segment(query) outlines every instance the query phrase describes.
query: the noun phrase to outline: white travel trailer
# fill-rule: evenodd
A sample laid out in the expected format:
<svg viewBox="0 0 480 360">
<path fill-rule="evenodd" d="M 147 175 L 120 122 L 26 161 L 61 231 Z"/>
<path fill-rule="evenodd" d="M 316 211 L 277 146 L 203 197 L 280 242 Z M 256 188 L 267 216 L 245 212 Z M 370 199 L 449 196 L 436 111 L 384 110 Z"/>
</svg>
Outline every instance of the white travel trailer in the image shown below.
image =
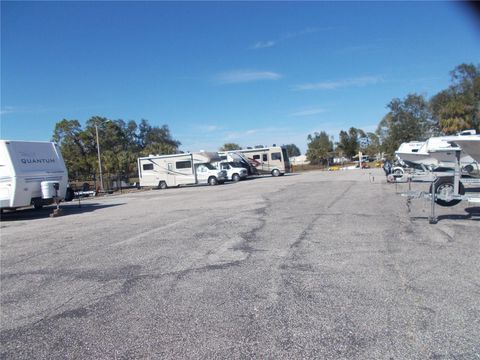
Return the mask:
<svg viewBox="0 0 480 360">
<path fill-rule="evenodd" d="M 68 185 L 68 173 L 59 148 L 55 143 L 49 142 L 15 141 L 0 140 L 0 209 L 13 209 L 32 205 L 36 208 L 40 208 L 44 205 L 53 203 L 55 196 L 61 200 L 65 199 Z"/>
<path fill-rule="evenodd" d="M 175 186 L 200 184 L 204 183 L 212 185 L 225 182 L 227 179 L 226 171 L 220 171 L 211 164 L 211 160 L 219 160 L 218 156 L 214 153 L 187 153 L 185 154 L 161 155 L 151 155 L 147 157 L 138 158 L 138 168 L 140 184 L 141 187 L 157 187 L 163 189 Z"/>
<path fill-rule="evenodd" d="M 283 175 L 291 171 L 290 161 L 285 147 L 275 146 L 270 147 L 239 150 L 237 151 L 244 154 L 247 157 L 249 162 L 256 168 L 259 174 L 270 174 L 273 176 Z"/>
</svg>

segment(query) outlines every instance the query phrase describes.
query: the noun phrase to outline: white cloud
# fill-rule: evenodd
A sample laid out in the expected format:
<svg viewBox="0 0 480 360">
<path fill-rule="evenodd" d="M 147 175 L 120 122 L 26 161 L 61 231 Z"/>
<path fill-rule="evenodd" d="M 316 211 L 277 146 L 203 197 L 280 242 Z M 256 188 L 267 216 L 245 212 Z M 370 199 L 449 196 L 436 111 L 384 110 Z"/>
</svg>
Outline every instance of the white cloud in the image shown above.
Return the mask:
<svg viewBox="0 0 480 360">
<path fill-rule="evenodd" d="M 362 87 L 379 83 L 384 81 L 380 76 L 365 76 L 355 78 L 345 79 L 334 81 L 329 81 L 314 83 L 310 83 L 295 85 L 292 89 L 296 91 L 315 90 L 331 90 L 340 88 L 357 87 Z"/>
<path fill-rule="evenodd" d="M 344 54 L 366 53 L 376 52 L 381 50 L 382 49 L 380 46 L 372 44 L 367 44 L 369 45 L 358 45 L 346 47 L 339 50 L 338 51 L 339 53 Z"/>
<path fill-rule="evenodd" d="M 222 128 L 218 127 L 220 126 L 214 125 L 204 124 L 206 125 L 199 125 L 195 127 L 201 132 L 206 133 L 214 132 Z"/>
<path fill-rule="evenodd" d="M 16 109 L 14 107 L 10 106 L 6 106 L 0 110 L 0 115 L 4 115 L 16 112 Z"/>
<path fill-rule="evenodd" d="M 243 139 L 251 135 L 255 134 L 261 130 L 259 129 L 249 129 L 249 130 L 238 132 L 227 132 L 225 135 L 225 140 L 234 140 Z"/>
<path fill-rule="evenodd" d="M 255 50 L 272 47 L 277 45 L 278 43 L 304 35 L 317 32 L 324 30 L 330 30 L 333 28 L 307 28 L 300 31 L 286 33 L 276 39 L 265 41 L 258 41 L 248 48 Z"/>
<path fill-rule="evenodd" d="M 230 84 L 252 82 L 266 80 L 277 80 L 283 77 L 278 73 L 270 71 L 241 70 L 234 70 L 232 71 L 226 72 L 218 74 L 214 77 L 216 82 L 222 84 Z"/>
<path fill-rule="evenodd" d="M 322 108 L 310 108 L 306 109 L 300 110 L 290 114 L 290 116 L 297 117 L 301 117 L 314 115 L 326 112 L 326 110 Z"/>
<path fill-rule="evenodd" d="M 225 132 L 223 140 L 226 141 L 234 141 L 240 144 L 245 147 L 248 146 L 253 146 L 261 144 L 265 145 L 273 143 L 281 144 L 282 139 L 289 136 L 292 132 L 292 128 L 280 127 L 268 127 L 264 128 L 258 128 L 250 129 L 243 131 L 239 131 Z"/>
<path fill-rule="evenodd" d="M 260 49 L 265 48 L 272 47 L 276 45 L 277 41 L 271 40 L 269 41 L 260 41 L 256 43 L 252 46 L 251 45 L 251 49 Z"/>
</svg>

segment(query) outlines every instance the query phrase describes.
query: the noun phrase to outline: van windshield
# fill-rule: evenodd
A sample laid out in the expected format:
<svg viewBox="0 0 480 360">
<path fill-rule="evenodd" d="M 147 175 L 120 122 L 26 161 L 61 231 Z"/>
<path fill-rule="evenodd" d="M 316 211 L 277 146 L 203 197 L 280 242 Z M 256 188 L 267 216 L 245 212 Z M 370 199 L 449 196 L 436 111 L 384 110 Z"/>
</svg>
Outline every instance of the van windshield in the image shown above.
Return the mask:
<svg viewBox="0 0 480 360">
<path fill-rule="evenodd" d="M 212 164 L 208 163 L 203 163 L 201 164 L 197 164 L 197 167 L 201 165 L 202 165 L 209 169 L 210 170 L 215 170 L 215 168 Z"/>
<path fill-rule="evenodd" d="M 238 168 L 243 167 L 241 163 L 239 162 L 229 162 L 228 164 L 233 167 L 236 168 Z"/>
</svg>

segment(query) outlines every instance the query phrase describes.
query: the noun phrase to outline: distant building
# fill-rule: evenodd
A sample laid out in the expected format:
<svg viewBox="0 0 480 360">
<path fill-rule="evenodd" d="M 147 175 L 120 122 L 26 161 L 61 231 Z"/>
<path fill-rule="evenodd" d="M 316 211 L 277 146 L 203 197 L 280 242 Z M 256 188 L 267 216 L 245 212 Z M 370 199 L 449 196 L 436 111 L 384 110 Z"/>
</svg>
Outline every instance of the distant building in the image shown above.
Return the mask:
<svg viewBox="0 0 480 360">
<path fill-rule="evenodd" d="M 290 163 L 293 165 L 305 165 L 310 164 L 310 161 L 308 161 L 306 155 L 299 155 L 301 156 L 291 157 L 290 159 Z"/>
<path fill-rule="evenodd" d="M 332 163 L 335 164 L 343 164 L 349 161 L 346 157 L 335 157 L 332 159 Z"/>
</svg>

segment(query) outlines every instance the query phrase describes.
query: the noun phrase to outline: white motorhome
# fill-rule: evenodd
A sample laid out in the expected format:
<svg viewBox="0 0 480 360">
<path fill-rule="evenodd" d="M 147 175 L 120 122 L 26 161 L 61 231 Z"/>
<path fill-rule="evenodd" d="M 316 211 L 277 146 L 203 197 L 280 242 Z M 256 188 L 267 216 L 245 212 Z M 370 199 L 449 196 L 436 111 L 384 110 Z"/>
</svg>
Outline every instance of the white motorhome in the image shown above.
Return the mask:
<svg viewBox="0 0 480 360">
<path fill-rule="evenodd" d="M 200 184 L 204 183 L 214 185 L 225 182 L 227 178 L 226 172 L 218 170 L 211 164 L 212 156 L 210 153 L 187 153 L 185 154 L 161 155 L 151 155 L 147 157 L 138 158 L 138 168 L 140 184 L 141 187 L 156 187 L 163 189 L 175 186 Z M 218 161 L 218 157 L 213 159 Z"/>
<path fill-rule="evenodd" d="M 15 141 L 0 140 L 0 209 L 13 209 L 32 205 L 36 208 L 40 208 L 44 205 L 53 203 L 55 196 L 60 200 L 65 199 L 68 185 L 68 173 L 59 148 L 55 143 L 49 142 Z"/>
<path fill-rule="evenodd" d="M 283 175 L 291 171 L 290 161 L 285 147 L 277 146 L 272 146 L 272 147 L 238 150 L 238 151 L 246 156 L 251 164 L 255 167 L 259 174 L 270 174 L 273 176 Z"/>
</svg>

